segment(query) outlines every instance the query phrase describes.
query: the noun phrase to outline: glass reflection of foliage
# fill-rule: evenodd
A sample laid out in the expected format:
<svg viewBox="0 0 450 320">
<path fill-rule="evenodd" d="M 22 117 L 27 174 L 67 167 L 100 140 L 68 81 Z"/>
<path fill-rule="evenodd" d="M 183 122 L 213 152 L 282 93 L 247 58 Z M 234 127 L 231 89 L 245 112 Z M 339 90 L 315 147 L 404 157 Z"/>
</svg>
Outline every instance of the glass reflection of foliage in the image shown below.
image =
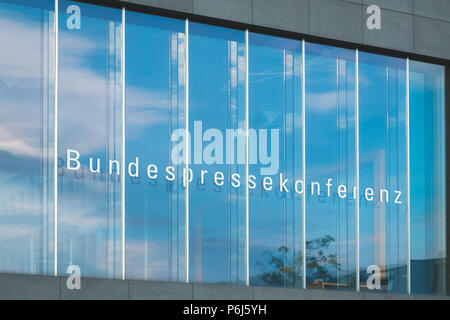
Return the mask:
<svg viewBox="0 0 450 320">
<path fill-rule="evenodd" d="M 306 241 L 306 251 L 307 249 L 306 262 L 307 272 L 311 273 L 311 277 L 315 279 L 324 283 L 337 283 L 337 278 L 334 276 L 336 272 L 330 272 L 330 270 L 334 269 L 334 271 L 340 270 L 340 265 L 338 261 L 337 254 L 333 253 L 327 253 L 326 251 L 329 247 L 332 242 L 335 242 L 335 239 L 331 235 L 326 235 L 321 238 L 316 238 L 310 241 Z"/>
<path fill-rule="evenodd" d="M 261 274 L 260 277 L 264 285 L 275 286 L 288 286 L 297 287 L 301 285 L 302 279 L 301 266 L 302 258 L 301 251 L 296 254 L 294 252 L 294 264 L 288 265 L 285 264 L 285 256 L 289 254 L 289 248 L 282 246 L 277 249 L 277 254 L 273 255 L 271 251 L 265 250 L 262 255 L 269 257 L 267 264 L 260 261 L 256 263 L 259 269 L 266 270 L 270 267 L 271 271 L 267 271 Z"/>
<path fill-rule="evenodd" d="M 289 286 L 300 287 L 302 280 L 301 266 L 302 260 L 302 253 L 298 252 L 297 254 L 293 253 L 294 257 L 294 263 L 290 265 L 286 265 L 285 261 L 287 256 L 291 254 L 286 246 L 280 246 L 275 254 L 268 250 L 264 250 L 264 255 L 269 257 L 268 262 L 264 263 L 260 261 L 257 262 L 258 267 L 262 270 L 270 269 L 270 271 L 266 271 L 261 274 L 260 278 L 265 285 L 274 286 Z M 327 250 L 335 240 L 332 236 L 326 235 L 323 237 L 319 237 L 305 243 L 306 247 L 306 264 L 308 272 L 312 278 L 316 279 L 324 283 L 337 283 L 337 278 L 333 275 L 337 273 L 329 271 L 341 270 L 336 253 L 328 253 Z"/>
</svg>

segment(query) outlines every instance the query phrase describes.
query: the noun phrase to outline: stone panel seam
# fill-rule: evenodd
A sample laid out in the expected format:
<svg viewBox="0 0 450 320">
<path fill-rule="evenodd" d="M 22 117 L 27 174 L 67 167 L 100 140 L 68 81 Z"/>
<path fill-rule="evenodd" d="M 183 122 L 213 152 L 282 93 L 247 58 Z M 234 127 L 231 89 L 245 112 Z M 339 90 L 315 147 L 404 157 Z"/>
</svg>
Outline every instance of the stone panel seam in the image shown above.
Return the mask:
<svg viewBox="0 0 450 320">
<path fill-rule="evenodd" d="M 254 0 L 252 0 L 252 4 L 251 17 L 252 24 L 254 24 Z"/>
<path fill-rule="evenodd" d="M 362 39 L 362 43 L 363 45 L 366 41 L 365 38 L 365 34 L 364 29 L 365 31 L 366 17 L 366 13 L 363 1 L 362 2 L 361 4 L 362 8 L 362 18 L 361 29 Z"/>
<path fill-rule="evenodd" d="M 446 20 L 434 18 L 424 16 L 420 15 L 413 15 L 411 16 L 425 19 L 434 21 L 444 23 L 450 24 L 450 20 Z"/>
<path fill-rule="evenodd" d="M 312 22 L 311 15 L 311 0 L 308 0 L 307 4 L 308 10 L 308 34 L 312 33 L 311 32 L 311 20 Z"/>
<path fill-rule="evenodd" d="M 413 15 L 413 52 L 411 53 L 420 53 L 418 47 L 417 49 L 415 38 L 416 40 L 417 26 L 416 19 L 419 18 L 426 20 L 431 23 L 435 22 L 437 23 L 441 23 L 445 24 L 450 25 L 450 21 L 448 21 L 437 19 L 426 17 L 415 15 Z M 447 60 L 450 60 L 450 55 L 446 55 L 448 56 L 446 57 L 439 56 L 439 58 Z M 425 54 L 428 56 L 430 56 L 430 54 Z M 437 57 L 435 55 L 431 57 Z"/>
<path fill-rule="evenodd" d="M 415 53 L 417 49 L 416 48 L 416 19 L 417 16 L 413 15 L 413 31 L 412 29 L 413 35 L 413 48 L 412 48 Z M 414 6 L 414 4 L 412 5 Z M 414 7 L 412 8 L 414 9 Z"/>
<path fill-rule="evenodd" d="M 308 34 L 311 34 L 311 0 L 309 0 L 307 1 L 308 19 Z"/>
<path fill-rule="evenodd" d="M 436 22 L 450 23 L 450 20 L 446 20 L 442 19 L 429 17 L 420 15 L 412 14 L 412 16 L 417 17 L 418 17 L 431 20 L 438 21 Z"/>
<path fill-rule="evenodd" d="M 62 276 L 57 277 L 59 278 L 59 289 L 58 287 L 59 291 L 59 300 L 62 300 L 62 292 L 61 288 L 63 281 Z"/>
</svg>

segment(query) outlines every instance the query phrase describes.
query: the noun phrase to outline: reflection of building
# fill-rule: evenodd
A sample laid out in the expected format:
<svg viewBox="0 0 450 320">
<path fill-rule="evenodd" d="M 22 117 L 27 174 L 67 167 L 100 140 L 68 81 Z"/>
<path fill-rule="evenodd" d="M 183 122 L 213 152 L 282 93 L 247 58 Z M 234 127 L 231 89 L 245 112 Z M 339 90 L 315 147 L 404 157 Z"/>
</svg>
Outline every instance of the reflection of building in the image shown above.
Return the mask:
<svg viewBox="0 0 450 320">
<path fill-rule="evenodd" d="M 380 267 L 382 293 L 445 295 L 447 286 L 446 205 L 445 113 L 449 58 L 450 11 L 445 3 L 435 11 L 418 3 L 404 12 L 394 4 L 385 4 L 382 30 L 367 30 L 356 21 L 365 21 L 365 5 L 338 0 L 322 1 L 268 2 L 259 0 L 235 2 L 210 0 L 206 5 L 199 1 L 159 2 L 163 11 L 150 6 L 112 1 L 96 5 L 82 1 L 46 0 L 31 4 L 21 0 L 0 0 L 0 43 L 0 53 L 0 288 L 22 279 L 9 273 L 32 274 L 30 281 L 58 282 L 72 264 L 79 266 L 86 282 L 124 285 L 150 287 L 148 280 L 157 281 L 175 297 L 188 298 L 205 283 L 237 286 L 217 291 L 247 294 L 260 290 L 268 297 L 277 293 L 269 287 L 284 287 L 308 290 L 341 291 L 343 296 L 366 290 L 367 268 L 372 265 Z M 232 161 L 226 131 L 277 132 L 279 139 L 254 149 L 246 143 L 244 163 Z M 199 136 L 204 148 L 190 150 L 197 120 L 204 126 Z M 67 150 L 79 150 L 79 170 L 68 167 Z M 261 173 L 276 159 L 277 173 L 269 177 Z M 192 170 L 193 180 L 185 187 L 183 171 Z M 398 28 L 397 17 L 413 21 Z M 311 181 L 317 183 L 319 195 L 312 195 Z M 101 169 L 112 161 L 117 170 Z M 297 192 L 296 181 L 303 181 L 302 192 Z M 340 16 L 338 27 L 329 18 Z M 285 192 L 279 181 L 287 178 Z M 396 191 L 403 195 L 397 204 Z M 387 190 L 384 202 L 380 190 Z M 328 196 L 327 183 L 333 184 Z"/>
</svg>

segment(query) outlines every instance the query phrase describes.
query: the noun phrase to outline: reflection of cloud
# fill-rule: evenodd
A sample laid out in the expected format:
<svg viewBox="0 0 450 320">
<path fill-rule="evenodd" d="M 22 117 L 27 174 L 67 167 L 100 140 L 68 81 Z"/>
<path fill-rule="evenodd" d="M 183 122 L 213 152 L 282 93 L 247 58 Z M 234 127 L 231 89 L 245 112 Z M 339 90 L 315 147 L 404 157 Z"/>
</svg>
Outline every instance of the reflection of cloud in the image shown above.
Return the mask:
<svg viewBox="0 0 450 320">
<path fill-rule="evenodd" d="M 25 155 L 33 157 L 39 157 L 41 150 L 38 146 L 32 145 L 32 143 L 28 143 L 23 139 L 22 139 L 9 130 L 5 127 L 1 128 L 0 126 L 0 149 L 10 152 L 16 155 Z M 37 141 L 32 141 L 35 142 Z"/>
<path fill-rule="evenodd" d="M 46 140 L 52 141 L 53 126 L 49 122 L 53 113 L 52 83 L 53 59 L 51 34 L 42 34 L 39 10 L 38 19 L 30 19 L 29 14 L 20 21 L 16 17 L 0 19 L 0 41 L 6 45 L 0 48 L 0 145 L 1 165 L 11 173 L 0 173 L 0 240 L 1 254 L 0 265 L 7 261 L 16 272 L 36 263 L 45 240 L 41 237 L 52 239 L 53 202 L 51 187 L 51 182 L 40 178 L 39 174 L 45 174 L 40 158 L 44 147 L 41 143 Z M 109 44 L 113 51 L 109 57 L 105 57 L 105 45 L 108 35 L 81 38 L 77 33 L 61 32 L 60 51 L 60 89 L 59 114 L 60 146 L 72 146 L 86 155 L 105 148 L 110 138 L 113 144 L 117 142 L 116 134 L 121 132 L 121 104 L 120 64 L 106 72 L 106 68 L 120 52 L 120 36 L 117 45 Z M 95 240 L 91 247 L 92 251 L 103 252 L 117 245 L 109 231 L 116 233 L 120 230 L 120 222 L 111 222 L 118 218 L 117 207 L 120 203 L 119 186 L 111 182 L 92 180 L 92 176 L 86 173 L 84 179 L 74 179 L 70 174 L 60 177 L 59 219 L 59 236 L 61 247 L 69 240 L 74 242 L 77 253 L 82 255 L 91 254 L 80 244 Z M 128 87 L 136 95 L 129 101 L 131 105 L 128 121 L 134 131 L 140 127 L 167 121 L 167 93 Z M 106 269 L 105 259 L 101 255 L 93 263 L 96 270 Z M 28 171 L 24 172 L 23 163 L 30 165 Z M 111 131 L 113 125 L 118 127 Z"/>
<path fill-rule="evenodd" d="M 325 179 L 332 178 L 336 181 L 338 173 L 341 177 L 344 176 L 341 180 L 346 181 L 345 177 L 349 178 L 350 183 L 353 184 L 352 180 L 353 182 L 355 171 L 354 166 L 355 165 L 351 162 L 355 160 L 349 155 L 348 163 L 345 159 L 338 161 L 335 156 L 330 156 L 327 160 L 319 164 L 317 163 L 307 163 L 307 175 L 308 179 Z M 352 187 L 349 184 L 348 188 Z"/>
<path fill-rule="evenodd" d="M 327 91 L 329 92 L 309 93 L 306 94 L 306 104 L 308 112 L 325 113 L 327 112 L 336 110 L 338 103 L 338 97 L 336 91 Z M 346 91 L 346 97 L 354 97 L 354 91 Z M 344 105 L 341 105 L 341 109 L 345 109 L 347 107 Z M 354 109 L 354 106 L 350 107 Z M 343 101 L 339 102 L 342 104 Z"/>
<path fill-rule="evenodd" d="M 0 97 L 0 149 L 16 155 L 38 157 L 41 152 L 40 130 L 35 124 L 41 122 L 41 105 L 46 97 L 41 96 L 41 91 L 48 88 L 42 87 L 41 52 L 41 26 L 39 21 L 27 18 L 20 22 L 4 17 L 0 21 L 0 42 L 8 45 L 3 45 L 0 50 Z"/>
<path fill-rule="evenodd" d="M 103 252 L 119 247 L 120 238 L 114 235 L 120 234 L 120 203 L 114 199 L 120 199 L 120 184 L 99 179 L 98 175 L 94 181 L 93 176 L 86 173 L 83 179 L 77 179 L 73 177 L 73 173 L 66 172 L 65 176 L 60 176 L 59 185 L 60 196 L 58 206 L 59 249 L 62 253 L 60 260 L 65 263 L 64 256 L 68 254 L 68 243 L 73 244 L 75 258 L 74 263 L 80 262 L 89 264 L 89 270 L 85 270 L 86 274 L 103 274 L 107 269 L 106 257 L 100 256 L 92 261 L 87 262 L 77 256 L 84 257 L 92 252 Z M 51 186 L 46 195 L 38 192 L 41 188 L 39 177 L 17 176 L 2 174 L 0 178 L 4 181 L 0 184 L 0 267 L 4 261 L 11 261 L 11 271 L 20 271 L 23 266 L 38 264 L 39 255 L 43 245 L 45 249 L 51 249 L 51 244 L 42 244 L 42 237 L 48 237 L 48 242 L 53 240 L 53 202 Z M 86 249 L 84 245 L 91 242 L 90 249 Z M 24 256 L 26 262 L 20 262 Z"/>
<path fill-rule="evenodd" d="M 48 73 L 48 79 L 42 72 L 41 45 L 50 46 L 44 50 L 51 50 L 51 45 L 45 41 L 41 43 L 42 36 L 40 22 L 29 18 L 22 21 L 15 21 L 9 18 L 0 20 L 0 30 L 14 30 L 14 32 L 0 32 L 0 42 L 10 44 L 0 49 L 0 149 L 21 156 L 40 157 L 42 150 L 41 139 L 48 139 L 52 141 L 52 125 L 47 123 L 53 112 L 53 97 L 47 95 L 51 90 L 53 75 Z M 108 81 L 105 71 L 106 57 L 102 60 L 93 60 L 92 56 L 98 56 L 103 49 L 103 39 L 88 39 L 76 33 L 62 31 L 60 45 L 60 71 L 59 128 L 61 145 L 77 147 L 81 153 L 93 153 L 106 147 L 106 136 L 121 134 L 121 101 L 120 66 L 115 66 L 115 70 L 110 70 L 110 76 L 115 82 Z M 126 89 L 130 97 L 127 101 L 127 122 L 131 136 L 138 134 L 145 127 L 155 124 L 166 123 L 168 119 L 167 105 L 169 98 L 166 91 L 153 91 L 131 86 Z M 48 108 L 48 114 L 42 114 L 43 107 Z M 111 124 L 116 126 L 115 133 L 110 130 Z M 48 127 L 49 132 L 45 134 L 42 127 Z M 49 56 L 50 65 L 43 68 L 53 67 Z"/>
<path fill-rule="evenodd" d="M 67 65 L 76 66 L 82 66 L 87 62 L 83 59 L 90 54 L 94 54 L 98 50 L 102 50 L 100 44 L 82 37 L 76 33 L 62 29 L 64 30 L 60 30 L 59 43 L 59 47 L 64 49 L 64 51 L 73 54 L 64 54 L 64 61 Z"/>
<path fill-rule="evenodd" d="M 28 18 L 26 23 L 19 22 L 6 18 L 4 14 L 0 20 L 0 43 L 5 44 L 1 46 L 0 55 L 0 77 L 5 84 L 10 87 L 22 78 L 34 78 L 35 80 L 40 78 L 40 65 L 35 63 L 41 59 L 36 52 L 40 52 L 41 28 L 39 22 Z"/>
<path fill-rule="evenodd" d="M 33 221 L 29 221 L 27 222 L 23 222 L 19 224 L 18 223 L 14 224 L 10 223 L 8 224 L 4 224 L 0 225 L 0 233 L 2 242 L 10 240 L 11 238 L 15 239 L 19 239 L 30 235 L 31 232 L 36 229 L 36 227 L 33 223 Z"/>
<path fill-rule="evenodd" d="M 169 124 L 169 95 L 167 91 L 160 91 L 150 90 L 143 87 L 128 86 L 126 90 L 127 91 L 126 104 L 126 114 L 127 138 L 134 139 L 138 137 L 142 133 L 144 129 L 150 126 Z M 184 105 L 180 107 L 184 110 Z"/>
<path fill-rule="evenodd" d="M 121 125 L 121 112 L 122 104 L 121 100 L 120 65 L 115 66 L 116 74 L 111 75 L 117 81 L 113 83 L 106 78 L 102 64 L 91 67 L 87 63 L 92 61 L 88 55 L 92 54 L 97 44 L 85 43 L 81 49 L 70 47 L 79 41 L 72 33 L 66 33 L 66 41 L 69 45 L 61 50 L 64 55 L 64 63 L 61 67 L 60 85 L 61 89 L 60 106 L 60 128 L 64 135 L 64 145 L 77 147 L 80 152 L 87 154 L 106 148 L 105 139 L 111 134 L 120 144 L 121 138 L 113 134 L 120 135 Z M 169 96 L 167 90 L 149 90 L 142 87 L 126 86 L 126 113 L 127 137 L 133 138 L 141 133 L 148 126 L 163 124 L 168 122 L 168 108 Z M 108 127 L 113 123 L 117 128 L 115 133 L 108 132 Z M 115 45 L 120 48 L 120 42 Z M 100 44 L 102 39 L 98 39 Z"/>
<path fill-rule="evenodd" d="M 308 111 L 313 112 L 325 113 L 336 109 L 337 99 L 336 91 L 329 91 L 331 92 L 309 93 L 306 94 L 306 103 Z"/>
<path fill-rule="evenodd" d="M 126 249 L 127 260 L 129 267 L 127 271 L 132 277 L 143 278 L 147 275 L 147 279 L 158 280 L 169 280 L 168 257 L 169 242 L 162 240 L 147 240 L 143 239 L 137 240 L 127 240 Z M 147 271 L 146 268 L 146 263 L 147 265 Z M 145 261 L 147 257 L 147 261 Z"/>
</svg>

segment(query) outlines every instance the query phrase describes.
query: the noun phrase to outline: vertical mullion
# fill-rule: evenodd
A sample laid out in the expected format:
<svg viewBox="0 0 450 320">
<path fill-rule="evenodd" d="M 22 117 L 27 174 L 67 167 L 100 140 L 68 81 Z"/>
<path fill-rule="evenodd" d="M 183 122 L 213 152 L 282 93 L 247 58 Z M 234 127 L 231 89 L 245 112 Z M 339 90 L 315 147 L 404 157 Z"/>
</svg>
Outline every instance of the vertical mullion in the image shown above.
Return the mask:
<svg viewBox="0 0 450 320">
<path fill-rule="evenodd" d="M 306 289 L 306 136 L 306 130 L 305 123 L 306 125 L 305 117 L 306 113 L 305 108 L 306 110 L 305 84 L 306 80 L 305 71 L 305 40 L 302 40 L 302 173 L 304 185 L 304 190 L 302 202 L 302 285 L 303 289 Z"/>
<path fill-rule="evenodd" d="M 189 21 L 187 18 L 185 21 L 185 128 L 186 132 L 185 147 L 185 176 L 182 178 L 185 179 L 185 250 L 186 272 L 186 282 L 189 283 L 189 156 L 190 158 L 189 150 L 190 146 L 188 136 L 189 138 Z"/>
<path fill-rule="evenodd" d="M 121 232 L 122 250 L 122 279 L 125 279 L 125 221 L 125 12 L 125 8 L 122 8 L 122 23 L 121 28 L 122 44 L 121 48 L 122 84 L 122 161 L 121 190 L 121 218 L 122 228 Z"/>
<path fill-rule="evenodd" d="M 407 264 L 407 293 L 411 295 L 411 270 L 410 247 L 410 125 L 409 121 L 410 103 L 410 96 L 409 92 L 410 84 L 410 61 L 408 57 L 406 60 L 406 150 L 406 168 L 407 182 L 406 180 L 407 188 L 407 199 L 406 203 L 407 209 L 407 224 L 406 228 L 407 244 L 407 250 L 406 254 Z"/>
<path fill-rule="evenodd" d="M 245 129 L 245 173 L 246 177 L 245 192 L 245 284 L 249 287 L 249 188 L 248 184 L 249 170 L 249 118 L 249 54 L 248 49 L 249 45 L 248 41 L 248 30 L 245 30 Z"/>
<path fill-rule="evenodd" d="M 356 247 L 356 255 L 355 259 L 356 263 L 356 268 L 355 272 L 356 276 L 356 291 L 359 292 L 360 290 L 360 258 L 359 253 L 360 247 L 359 238 L 360 234 L 359 225 L 359 215 L 360 211 L 359 194 L 359 187 L 360 180 L 359 173 L 359 161 L 360 163 L 359 154 L 359 51 L 360 50 L 356 49 L 355 54 L 355 150 L 355 180 L 356 194 L 354 191 L 355 203 L 355 221 L 356 233 L 355 237 Z"/>
<path fill-rule="evenodd" d="M 55 0 L 54 5 L 54 12 L 55 10 L 54 19 L 55 53 L 54 86 L 54 178 L 54 200 L 53 198 L 54 206 L 54 275 L 57 276 L 58 272 L 58 245 L 57 247 L 58 239 L 58 62 L 59 64 L 58 57 L 59 46 L 58 39 L 58 21 L 59 15 L 58 0 Z"/>
</svg>

